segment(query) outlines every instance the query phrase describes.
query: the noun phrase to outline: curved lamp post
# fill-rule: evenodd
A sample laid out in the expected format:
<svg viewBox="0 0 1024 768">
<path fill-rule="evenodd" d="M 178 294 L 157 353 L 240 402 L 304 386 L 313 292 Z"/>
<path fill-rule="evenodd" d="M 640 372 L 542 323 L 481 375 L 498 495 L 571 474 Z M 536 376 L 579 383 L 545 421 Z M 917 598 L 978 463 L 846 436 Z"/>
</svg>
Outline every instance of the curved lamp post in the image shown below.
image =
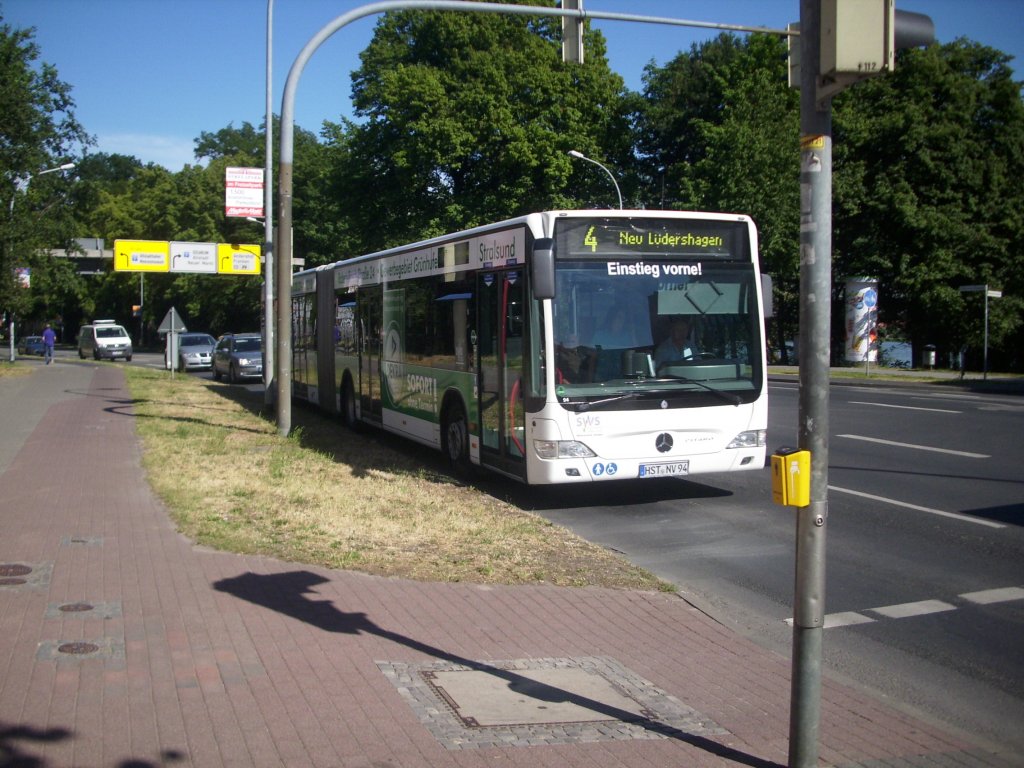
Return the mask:
<svg viewBox="0 0 1024 768">
<path fill-rule="evenodd" d="M 587 161 L 596 165 L 606 172 L 611 180 L 616 190 L 619 204 L 619 210 L 623 209 L 623 201 L 620 189 L 618 184 L 610 170 L 605 166 L 599 162 L 588 157 L 576 150 L 569 150 L 568 154 L 573 157 Z"/>
<path fill-rule="evenodd" d="M 63 171 L 70 170 L 76 167 L 76 163 L 70 162 L 56 167 L 44 170 L 15 179 L 15 191 L 19 193 L 26 192 L 32 179 L 45 174 Z M 13 214 L 14 202 L 16 195 L 12 195 L 9 211 Z"/>
<path fill-rule="evenodd" d="M 9 216 L 13 218 L 14 205 L 17 194 L 26 192 L 32 179 L 45 174 L 70 170 L 77 165 L 73 162 L 69 162 L 56 167 L 47 169 L 15 179 L 15 192 L 11 198 L 9 208 Z M 9 318 L 9 360 L 12 364 L 16 359 L 14 338 L 15 332 L 15 323 L 12 311 Z"/>
</svg>

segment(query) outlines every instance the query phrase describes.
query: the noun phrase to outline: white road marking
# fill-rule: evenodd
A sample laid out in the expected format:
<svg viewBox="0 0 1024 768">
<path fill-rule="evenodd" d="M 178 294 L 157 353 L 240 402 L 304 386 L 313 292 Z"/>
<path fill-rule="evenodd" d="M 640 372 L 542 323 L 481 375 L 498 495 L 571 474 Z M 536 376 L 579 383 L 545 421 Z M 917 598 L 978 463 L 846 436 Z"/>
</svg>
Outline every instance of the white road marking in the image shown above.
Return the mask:
<svg viewBox="0 0 1024 768">
<path fill-rule="evenodd" d="M 865 616 L 859 613 L 850 611 L 827 614 L 824 619 L 824 627 L 825 629 L 869 623 L 875 623 L 877 619 Z M 792 617 L 785 619 L 785 622 L 792 627 L 794 621 Z"/>
<path fill-rule="evenodd" d="M 956 610 L 955 606 L 940 600 L 926 600 L 868 609 L 872 612 L 880 614 L 889 618 L 905 618 Z"/>
<path fill-rule="evenodd" d="M 900 619 L 956 610 L 958 606 L 936 599 L 879 607 L 862 609 L 892 619 Z M 979 605 L 1007 602 L 1024 599 L 1024 587 L 1005 587 L 960 594 L 959 599 Z M 860 612 L 849 611 L 827 614 L 824 618 L 824 629 L 872 623 L 876 623 L 878 619 L 867 616 Z M 784 620 L 787 625 L 792 626 L 795 620 L 791 617 Z"/>
<path fill-rule="evenodd" d="M 975 453 L 915 444 L 911 444 L 858 435 L 846 434 L 836 435 L 845 438 L 888 445 L 919 450 L 942 453 L 969 458 L 990 458 L 990 455 Z"/>
<path fill-rule="evenodd" d="M 829 485 L 828 490 L 870 499 L 876 501 L 932 514 L 942 516 L 991 528 L 1002 529 L 1005 525 L 997 522 L 958 513 L 945 511 L 913 504 L 850 489 Z"/>
<path fill-rule="evenodd" d="M 844 626 L 849 626 L 867 623 L 872 623 L 877 620 L 863 615 L 859 613 L 850 611 L 851 612 L 840 612 L 826 615 L 824 626 L 825 629 Z"/>
<path fill-rule="evenodd" d="M 959 597 L 973 603 L 984 605 L 1001 602 L 1005 602 L 1024 599 L 1024 588 L 1018 587 L 1007 587 L 960 594 Z"/>
<path fill-rule="evenodd" d="M 960 414 L 962 411 L 946 409 L 919 407 L 913 406 L 907 406 L 881 403 L 861 401 L 850 401 L 851 404 L 857 404 L 884 408 L 888 408 L 923 411 L 943 413 L 954 414 Z"/>
</svg>

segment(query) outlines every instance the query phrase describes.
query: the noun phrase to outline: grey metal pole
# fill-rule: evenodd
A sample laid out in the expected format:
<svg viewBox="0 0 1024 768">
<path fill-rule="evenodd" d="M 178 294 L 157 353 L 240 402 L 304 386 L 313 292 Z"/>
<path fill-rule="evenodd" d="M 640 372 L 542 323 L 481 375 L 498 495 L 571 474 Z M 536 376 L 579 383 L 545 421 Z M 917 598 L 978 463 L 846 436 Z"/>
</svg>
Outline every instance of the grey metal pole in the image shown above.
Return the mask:
<svg viewBox="0 0 1024 768">
<path fill-rule="evenodd" d="M 272 72 L 272 52 L 273 0 L 268 0 L 267 8 L 266 51 L 265 161 L 264 198 L 264 221 L 265 225 L 264 248 L 265 281 L 264 288 L 264 370 L 265 404 L 272 404 L 274 397 L 274 369 L 275 361 L 274 346 L 275 336 L 274 332 L 273 245 L 273 141 L 272 121 L 273 113 Z"/>
<path fill-rule="evenodd" d="M 988 365 L 989 311 L 989 287 L 987 283 L 984 286 L 984 331 L 983 354 L 983 380 L 987 382 Z"/>
<path fill-rule="evenodd" d="M 810 768 L 817 765 L 820 718 L 822 644 L 824 621 L 828 465 L 831 281 L 831 248 L 832 148 L 830 99 L 819 104 L 816 92 L 820 66 L 821 0 L 801 0 L 800 35 L 801 84 L 800 336 L 799 447 L 811 453 L 810 505 L 797 509 L 795 580 L 789 756 L 789 768 Z"/>
</svg>

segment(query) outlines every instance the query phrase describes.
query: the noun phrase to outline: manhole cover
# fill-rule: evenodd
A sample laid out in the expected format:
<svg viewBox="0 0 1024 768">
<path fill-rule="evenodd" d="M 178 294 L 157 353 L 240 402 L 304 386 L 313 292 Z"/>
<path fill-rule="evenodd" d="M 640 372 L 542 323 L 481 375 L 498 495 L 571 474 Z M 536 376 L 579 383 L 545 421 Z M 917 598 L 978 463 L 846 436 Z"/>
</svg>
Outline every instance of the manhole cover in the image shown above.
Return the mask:
<svg viewBox="0 0 1024 768">
<path fill-rule="evenodd" d="M 0 564 L 0 577 L 11 577 L 22 576 L 30 574 L 33 571 L 31 567 L 19 564 Z"/>
<path fill-rule="evenodd" d="M 86 642 L 72 642 L 59 645 L 57 650 L 61 653 L 73 655 L 77 655 L 90 654 L 99 651 L 99 646 L 95 644 Z"/>
<path fill-rule="evenodd" d="M 475 662 L 467 665 L 436 661 L 413 665 L 382 662 L 376 663 L 409 703 L 419 719 L 446 749 L 488 748 L 496 745 L 571 744 L 599 741 L 678 738 L 688 741 L 695 737 L 728 734 L 709 719 L 606 656 Z"/>
<path fill-rule="evenodd" d="M 616 720 L 635 721 L 647 716 L 638 702 L 623 694 L 599 674 L 578 668 L 504 671 L 476 670 L 438 671 L 423 675 L 451 706 L 458 717 L 469 726 L 489 726 L 523 724 L 576 723 Z"/>
<path fill-rule="evenodd" d="M 59 607 L 59 611 L 64 612 L 84 612 L 93 610 L 93 606 L 90 604 L 82 602 L 60 605 Z"/>
<path fill-rule="evenodd" d="M 13 577 L 0 577 L 0 586 L 6 586 L 23 585 L 27 583 L 25 579 Z"/>
</svg>

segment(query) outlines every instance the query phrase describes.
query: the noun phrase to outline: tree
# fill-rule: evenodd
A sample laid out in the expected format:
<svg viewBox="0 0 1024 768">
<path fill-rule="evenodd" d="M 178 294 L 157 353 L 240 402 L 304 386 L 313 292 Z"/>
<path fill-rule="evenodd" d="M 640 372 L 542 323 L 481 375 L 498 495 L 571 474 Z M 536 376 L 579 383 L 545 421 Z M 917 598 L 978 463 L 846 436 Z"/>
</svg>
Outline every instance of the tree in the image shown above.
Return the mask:
<svg viewBox="0 0 1024 768">
<path fill-rule="evenodd" d="M 384 14 L 353 78 L 353 100 L 360 123 L 345 121 L 324 129 L 334 164 L 329 181 L 347 219 L 344 235 L 358 253 L 540 209 L 571 205 L 577 200 L 613 202 L 605 180 L 566 155 L 570 148 L 619 164 L 630 158 L 631 142 L 623 82 L 607 68 L 603 38 L 595 32 L 588 35 L 586 65 L 562 64 L 560 52 L 560 23 L 549 19 L 490 14 L 401 12 Z"/>
<path fill-rule="evenodd" d="M 55 68 L 45 63 L 37 64 L 39 53 L 31 30 L 14 30 L 0 18 L 0 186 L 0 200 L 3 212 L 0 219 L 0 307 L 20 315 L 32 312 L 44 318 L 56 311 L 45 302 L 33 301 L 33 295 L 19 286 L 14 270 L 34 264 L 34 255 L 39 249 L 65 246 L 71 241 L 73 222 L 67 205 L 67 180 L 54 173 L 38 174 L 67 162 L 75 148 L 86 145 L 91 141 L 74 117 L 70 86 L 60 80 Z"/>
<path fill-rule="evenodd" d="M 254 128 L 251 123 L 244 121 L 241 128 L 234 128 L 233 123 L 215 133 L 203 131 L 195 141 L 195 158 L 212 160 L 237 155 L 245 155 L 253 159 L 265 157 L 265 131 Z"/>
<path fill-rule="evenodd" d="M 776 308 L 775 341 L 780 350 L 786 350 L 785 340 L 796 335 L 799 291 L 799 158 L 798 149 L 799 109 L 797 93 L 785 85 L 785 44 L 778 37 L 754 34 L 743 40 L 729 34 L 693 47 L 661 68 L 650 65 L 645 74 L 644 107 L 639 116 L 639 146 L 648 179 L 663 186 L 664 205 L 750 214 L 757 225 L 760 238 L 761 270 L 773 275 Z"/>
<path fill-rule="evenodd" d="M 937 344 L 941 361 L 967 343 L 980 350 L 982 327 L 972 298 L 957 291 L 964 284 L 987 284 L 1005 290 L 1005 298 L 990 304 L 990 343 L 995 349 L 1021 333 L 1024 299 L 1024 143 L 1024 106 L 1005 53 L 962 39 L 949 44 L 903 53 L 894 74 L 868 81 L 842 94 L 835 102 L 835 274 L 876 276 L 880 283 L 880 319 L 913 342 L 916 355 L 924 343 Z"/>
</svg>

